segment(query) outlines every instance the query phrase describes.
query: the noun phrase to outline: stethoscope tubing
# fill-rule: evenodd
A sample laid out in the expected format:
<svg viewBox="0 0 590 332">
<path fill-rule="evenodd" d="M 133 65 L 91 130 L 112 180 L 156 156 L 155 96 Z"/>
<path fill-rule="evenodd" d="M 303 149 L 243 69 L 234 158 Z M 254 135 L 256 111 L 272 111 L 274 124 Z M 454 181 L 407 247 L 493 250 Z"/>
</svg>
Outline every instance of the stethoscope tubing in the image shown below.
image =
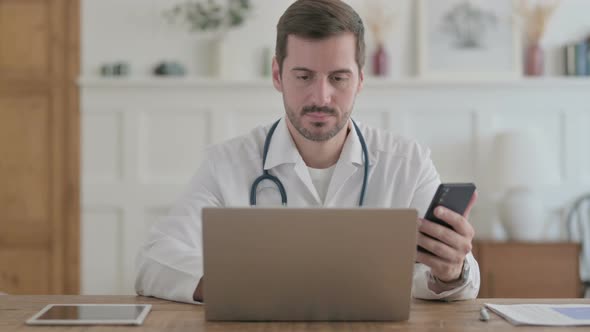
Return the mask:
<svg viewBox="0 0 590 332">
<path fill-rule="evenodd" d="M 268 170 L 264 169 L 264 167 L 268 153 L 271 140 L 274 133 L 280 121 L 279 118 L 271 127 L 265 139 L 262 164 L 263 174 L 254 180 L 250 192 L 250 206 L 256 206 L 256 193 L 258 185 L 264 180 L 268 180 L 274 183 L 277 187 L 281 196 L 281 202 L 283 206 L 287 206 L 287 196 L 286 191 L 281 181 L 277 177 L 270 174 Z M 355 121 L 353 119 L 352 122 L 360 142 L 363 151 L 364 165 L 363 181 L 359 201 L 359 207 L 363 207 L 365 196 L 368 179 L 369 167 L 368 151 L 364 137 L 361 132 Z"/>
</svg>

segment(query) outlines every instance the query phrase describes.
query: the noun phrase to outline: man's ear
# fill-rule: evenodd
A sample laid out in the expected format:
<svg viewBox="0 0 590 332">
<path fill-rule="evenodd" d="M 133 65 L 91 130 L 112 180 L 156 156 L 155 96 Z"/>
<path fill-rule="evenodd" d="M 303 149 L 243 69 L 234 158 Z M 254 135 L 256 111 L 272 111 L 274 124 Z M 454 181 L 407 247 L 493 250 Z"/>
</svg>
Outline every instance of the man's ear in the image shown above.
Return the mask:
<svg viewBox="0 0 590 332">
<path fill-rule="evenodd" d="M 283 89 L 282 86 L 282 81 L 280 69 L 278 62 L 275 55 L 272 61 L 272 76 L 273 84 L 276 90 L 280 91 L 281 93 Z"/>
<path fill-rule="evenodd" d="M 360 93 L 364 85 L 364 71 L 362 68 L 359 73 L 359 82 L 357 90 L 357 94 Z"/>
</svg>

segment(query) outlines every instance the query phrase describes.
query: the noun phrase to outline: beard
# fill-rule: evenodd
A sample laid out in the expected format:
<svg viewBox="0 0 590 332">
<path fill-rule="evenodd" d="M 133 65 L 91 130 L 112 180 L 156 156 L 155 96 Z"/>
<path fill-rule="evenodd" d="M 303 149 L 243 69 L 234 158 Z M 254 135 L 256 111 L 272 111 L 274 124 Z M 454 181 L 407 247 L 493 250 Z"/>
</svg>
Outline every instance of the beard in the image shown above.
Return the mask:
<svg viewBox="0 0 590 332">
<path fill-rule="evenodd" d="M 285 104 L 286 112 L 289 119 L 294 128 L 306 139 L 316 142 L 323 142 L 328 140 L 337 135 L 347 124 L 349 120 L 352 108 L 346 112 L 339 113 L 336 109 L 328 107 L 307 106 L 298 112 L 290 108 Z M 305 115 L 310 113 L 327 114 L 328 116 L 327 120 L 316 121 L 312 121 L 307 124 L 307 128 L 303 119 Z M 333 117 L 337 118 L 335 124 L 330 124 Z"/>
</svg>

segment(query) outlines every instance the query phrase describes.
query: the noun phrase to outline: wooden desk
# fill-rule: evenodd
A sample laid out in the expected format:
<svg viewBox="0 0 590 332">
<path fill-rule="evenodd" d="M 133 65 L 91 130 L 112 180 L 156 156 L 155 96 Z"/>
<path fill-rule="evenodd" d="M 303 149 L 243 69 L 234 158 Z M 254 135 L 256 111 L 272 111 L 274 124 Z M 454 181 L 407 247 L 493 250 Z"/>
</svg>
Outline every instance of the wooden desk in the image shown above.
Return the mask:
<svg viewBox="0 0 590 332">
<path fill-rule="evenodd" d="M 413 302 L 409 321 L 392 323 L 386 322 L 275 322 L 264 323 L 238 322 L 208 322 L 204 320 L 204 310 L 202 306 L 177 303 L 152 298 L 128 296 L 0 296 L 0 331 L 36 331 L 36 332 L 61 330 L 76 331 L 138 331 L 145 330 L 156 331 L 160 330 L 173 331 L 276 331 L 300 331 L 304 330 L 321 331 L 338 331 L 359 330 L 382 331 L 398 330 L 409 331 L 453 331 L 514 330 L 519 332 L 532 331 L 555 330 L 554 328 L 524 327 L 515 327 L 494 314 L 490 313 L 491 319 L 487 322 L 479 321 L 479 311 L 483 303 L 490 301 L 482 299 L 449 303 L 415 300 Z M 45 305 L 51 303 L 147 303 L 153 305 L 152 310 L 141 327 L 115 327 L 103 326 L 81 327 L 54 327 L 28 326 L 23 323 Z M 558 299 L 547 300 L 493 299 L 493 303 L 581 303 L 590 304 L 590 299 Z"/>
</svg>

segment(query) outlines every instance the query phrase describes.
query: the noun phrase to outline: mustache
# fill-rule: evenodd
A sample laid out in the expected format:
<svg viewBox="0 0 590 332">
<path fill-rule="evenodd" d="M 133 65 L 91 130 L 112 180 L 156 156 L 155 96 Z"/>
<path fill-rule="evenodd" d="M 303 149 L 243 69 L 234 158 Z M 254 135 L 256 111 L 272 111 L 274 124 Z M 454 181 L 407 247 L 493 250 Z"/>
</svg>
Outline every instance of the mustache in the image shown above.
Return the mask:
<svg viewBox="0 0 590 332">
<path fill-rule="evenodd" d="M 302 115 L 305 115 L 309 113 L 324 113 L 330 115 L 334 115 L 336 114 L 336 110 L 332 108 L 328 107 L 310 106 L 304 106 L 302 110 Z"/>
</svg>

